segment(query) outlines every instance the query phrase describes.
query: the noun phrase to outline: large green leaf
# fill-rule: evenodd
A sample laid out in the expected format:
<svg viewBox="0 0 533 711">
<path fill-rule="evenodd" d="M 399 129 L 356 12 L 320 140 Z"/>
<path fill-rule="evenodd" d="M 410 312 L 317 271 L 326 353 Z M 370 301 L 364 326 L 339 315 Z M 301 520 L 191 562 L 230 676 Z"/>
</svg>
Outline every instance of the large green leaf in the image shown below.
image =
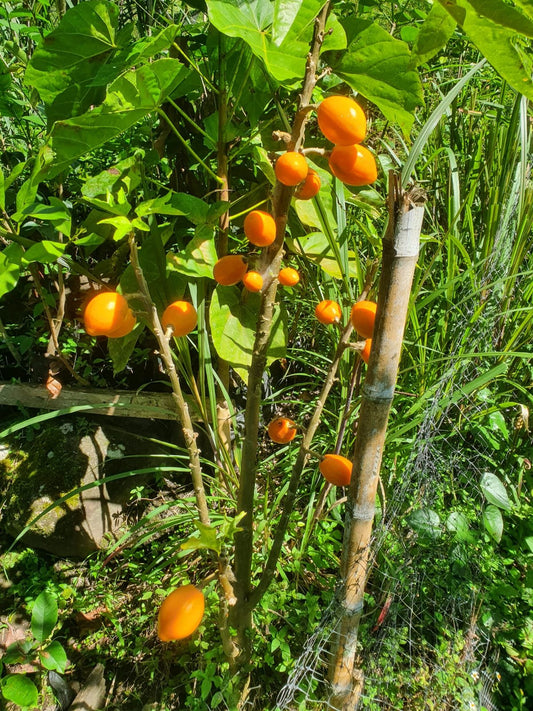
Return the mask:
<svg viewBox="0 0 533 711">
<path fill-rule="evenodd" d="M 64 673 L 67 663 L 67 656 L 65 650 L 59 641 L 54 640 L 44 649 L 40 651 L 39 655 L 42 665 L 49 670 L 54 670 L 60 673 Z"/>
<path fill-rule="evenodd" d="M 38 700 L 38 690 L 34 683 L 26 676 L 22 674 L 9 674 L 0 679 L 0 688 L 5 699 L 13 702 L 23 708 L 32 708 L 36 707 Z"/>
<path fill-rule="evenodd" d="M 456 26 L 456 22 L 444 8 L 438 3 L 434 3 L 420 29 L 412 51 L 411 66 L 418 66 L 428 61 L 440 51 L 446 44 L 454 32 Z"/>
<path fill-rule="evenodd" d="M 385 30 L 375 23 L 365 20 L 352 18 L 342 21 L 349 41 L 346 52 L 331 54 L 330 61 L 334 73 L 341 78 L 355 90 L 377 105 L 389 121 L 399 124 L 406 135 L 410 130 L 414 120 L 415 109 L 423 103 L 422 85 L 417 71 L 411 67 L 411 55 L 407 44 L 390 36 Z"/>
<path fill-rule="evenodd" d="M 36 640 L 41 643 L 45 641 L 50 635 L 56 624 L 58 617 L 58 611 L 56 598 L 52 594 L 45 591 L 40 594 L 36 599 L 33 606 L 31 620 L 31 630 Z"/>
<path fill-rule="evenodd" d="M 186 216 L 189 220 L 195 224 L 203 224 L 208 220 L 209 205 L 201 199 L 185 193 L 170 192 L 163 196 L 142 202 L 136 209 L 136 214 L 141 217 L 153 214 L 180 216 Z"/>
<path fill-rule="evenodd" d="M 511 503 L 508 497 L 505 487 L 499 478 L 491 472 L 485 472 L 481 478 L 481 488 L 488 502 L 501 509 L 508 510 L 511 508 Z"/>
<path fill-rule="evenodd" d="M 276 7 L 268 0 L 253 0 L 249 2 L 242 0 L 207 0 L 210 21 L 222 33 L 231 37 L 238 37 L 248 44 L 254 54 L 263 62 L 266 69 L 277 81 L 282 82 L 304 76 L 306 56 L 309 50 L 309 43 L 312 36 L 314 20 L 324 0 L 308 0 L 297 2 L 276 2 Z M 278 17 L 277 13 L 282 7 L 284 12 Z"/>
<path fill-rule="evenodd" d="M 421 508 L 415 510 L 407 516 L 407 521 L 410 527 L 420 535 L 423 538 L 434 540 L 439 538 L 442 533 L 442 527 L 440 517 L 434 510 L 427 508 Z"/>
<path fill-rule="evenodd" d="M 19 279 L 21 262 L 24 255 L 24 250 L 20 245 L 13 243 L 5 248 L 0 254 L 0 297 L 12 290 L 16 285 Z"/>
<path fill-rule="evenodd" d="M 503 528 L 504 526 L 503 519 L 500 509 L 490 503 L 485 509 L 483 513 L 483 523 L 485 528 L 489 534 L 496 542 L 500 542 L 503 534 Z"/>
<path fill-rule="evenodd" d="M 533 61 L 524 37 L 533 37 L 533 23 L 525 16 L 501 0 L 439 0 L 440 4 L 444 7 L 462 28 L 479 50 L 488 60 L 497 72 L 517 91 L 533 100 L 533 83 L 532 79 Z"/>
<path fill-rule="evenodd" d="M 219 356 L 228 362 L 242 379 L 247 382 L 248 370 L 252 360 L 252 354 L 256 333 L 257 321 L 261 299 L 260 295 L 247 292 L 241 295 L 241 290 L 237 287 L 228 287 L 218 286 L 215 290 L 211 301 L 209 317 L 214 346 Z M 271 336 L 267 359 L 267 365 L 285 354 L 287 338 L 286 315 L 277 305 L 274 312 Z"/>
<path fill-rule="evenodd" d="M 169 252 L 167 256 L 169 268 L 188 277 L 196 278 L 201 277 L 212 278 L 213 272 L 213 268 L 218 258 L 214 240 L 214 227 L 204 225 L 197 228 L 193 239 L 189 242 L 184 250 L 178 254 Z"/>
<path fill-rule="evenodd" d="M 58 27 L 45 37 L 42 43 L 34 52 L 26 70 L 25 83 L 36 88 L 46 105 L 49 125 L 58 120 L 80 114 L 87 110 L 91 104 L 99 104 L 103 98 L 102 89 L 94 86 L 93 81 L 101 67 L 107 62 L 116 49 L 119 6 L 104 0 L 89 0 L 75 6 L 65 13 Z"/>
<path fill-rule="evenodd" d="M 156 111 L 168 96 L 176 91 L 181 84 L 189 77 L 190 71 L 176 59 L 164 58 L 125 74 L 111 84 L 102 105 L 77 117 L 55 123 L 47 142 L 40 151 L 32 178 L 34 182 L 45 177 L 49 179 L 67 168 L 75 159 L 96 148 L 128 129 L 151 112 Z"/>
</svg>

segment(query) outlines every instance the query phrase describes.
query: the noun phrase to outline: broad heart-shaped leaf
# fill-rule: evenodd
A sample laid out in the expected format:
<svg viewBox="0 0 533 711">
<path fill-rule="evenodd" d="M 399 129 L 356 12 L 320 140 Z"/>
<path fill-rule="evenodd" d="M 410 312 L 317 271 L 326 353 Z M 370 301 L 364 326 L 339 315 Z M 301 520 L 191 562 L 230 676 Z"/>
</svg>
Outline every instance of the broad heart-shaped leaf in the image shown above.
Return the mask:
<svg viewBox="0 0 533 711">
<path fill-rule="evenodd" d="M 38 701 L 38 690 L 34 683 L 26 676 L 22 674 L 10 674 L 0 679 L 0 687 L 2 694 L 6 700 L 11 701 L 23 708 L 36 708 Z"/>
<path fill-rule="evenodd" d="M 491 472 L 486 472 L 482 475 L 480 485 L 486 499 L 489 503 L 494 505 L 501 509 L 508 510 L 511 508 L 511 503 L 508 497 L 505 487 L 499 478 Z"/>
<path fill-rule="evenodd" d="M 40 651 L 39 655 L 42 665 L 49 670 L 54 670 L 60 673 L 64 673 L 67 663 L 67 655 L 62 645 L 58 641 L 54 640 L 44 649 Z"/>
<path fill-rule="evenodd" d="M 115 4 L 102 0 L 89 0 L 73 7 L 64 14 L 58 27 L 45 37 L 42 43 L 34 52 L 26 70 L 25 83 L 37 89 L 46 106 L 49 127 L 57 120 L 80 114 L 87 110 L 91 104 L 99 104 L 103 98 L 103 89 L 94 86 L 93 81 L 101 67 L 107 62 L 116 49 L 116 30 L 118 25 L 119 7 Z"/>
<path fill-rule="evenodd" d="M 309 26 L 308 10 L 323 5 L 322 0 L 305 0 L 296 14 L 282 43 L 277 46 L 270 36 L 270 30 L 274 17 L 274 5 L 268 0 L 254 0 L 250 2 L 241 0 L 207 0 L 209 19 L 220 32 L 228 36 L 240 38 L 248 44 L 255 56 L 260 59 L 271 76 L 279 82 L 283 82 L 304 76 L 306 56 L 309 50 L 309 41 L 312 35 L 314 15 Z M 288 26 L 284 23 L 282 34 Z"/>
<path fill-rule="evenodd" d="M 440 517 L 435 511 L 427 508 L 422 508 L 414 511 L 407 517 L 407 522 L 412 529 L 419 534 L 422 538 L 426 538 L 434 540 L 440 537 L 442 532 Z"/>
<path fill-rule="evenodd" d="M 428 61 L 440 51 L 446 44 L 452 35 L 456 26 L 456 22 L 452 16 L 438 3 L 434 3 L 420 29 L 412 51 L 411 66 L 416 67 Z"/>
<path fill-rule="evenodd" d="M 533 100 L 533 59 L 524 42 L 524 37 L 533 37 L 533 22 L 501 0 L 439 0 L 440 4 L 447 10 L 494 68 L 516 91 L 523 94 Z"/>
<path fill-rule="evenodd" d="M 24 255 L 24 251 L 22 247 L 16 243 L 12 243 L 0 252 L 0 297 L 12 290 L 16 285 L 19 279 L 21 262 Z"/>
<path fill-rule="evenodd" d="M 77 117 L 55 123 L 46 144 L 40 150 L 32 178 L 33 183 L 45 178 L 49 179 L 69 167 L 74 160 L 88 152 L 93 150 L 132 126 L 152 111 L 156 111 L 170 94 L 179 95 L 179 85 L 184 83 L 191 71 L 176 59 L 164 58 L 126 73 L 111 84 L 103 104 Z"/>
<path fill-rule="evenodd" d="M 483 513 L 483 523 L 486 530 L 489 534 L 496 542 L 500 542 L 503 534 L 503 519 L 500 509 L 491 504 L 486 507 Z"/>
<path fill-rule="evenodd" d="M 71 229 L 71 215 L 69 210 L 63 201 L 52 196 L 49 199 L 50 204 L 38 203 L 34 203 L 24 208 L 19 215 L 12 215 L 19 222 L 23 221 L 24 217 L 34 217 L 38 219 L 51 222 L 54 227 L 57 231 L 69 236 Z"/>
<path fill-rule="evenodd" d="M 87 179 L 83 184 L 81 188 L 82 197 L 89 199 L 116 193 L 121 189 L 125 195 L 139 185 L 141 181 L 142 161 L 144 157 L 144 151 L 140 151 L 133 155 L 108 168 L 94 176 Z"/>
<path fill-rule="evenodd" d="M 211 300 L 209 317 L 214 346 L 219 356 L 230 364 L 246 384 L 249 367 L 251 363 L 261 297 L 259 294 L 245 292 L 241 294 L 241 289 L 234 287 L 217 286 Z M 277 304 L 274 311 L 271 335 L 267 358 L 267 365 L 284 356 L 286 348 L 287 336 L 286 315 Z"/>
<path fill-rule="evenodd" d="M 281 45 L 285 39 L 293 36 L 300 37 L 305 28 L 312 27 L 318 14 L 325 3 L 325 0 L 275 0 L 271 34 L 273 43 L 277 46 Z"/>
<path fill-rule="evenodd" d="M 341 53 L 332 53 L 330 61 L 333 72 L 358 92 L 377 105 L 389 121 L 399 124 L 406 135 L 413 125 L 415 108 L 423 104 L 423 93 L 421 81 L 417 71 L 411 68 L 411 55 L 407 44 L 390 36 L 388 32 L 375 23 L 365 20 L 350 18 L 342 22 L 348 38 L 348 46 L 346 51 Z"/>
<path fill-rule="evenodd" d="M 31 620 L 31 630 L 36 640 L 41 643 L 45 641 L 50 635 L 57 622 L 58 614 L 57 602 L 55 596 L 45 591 L 40 594 L 35 601 L 33 606 Z"/>
<path fill-rule="evenodd" d="M 178 254 L 170 252 L 167 255 L 168 264 L 169 268 L 188 277 L 196 278 L 201 277 L 212 278 L 213 274 L 213 268 L 218 258 L 214 241 L 215 228 L 207 225 L 197 227 L 194 238 L 189 242 L 184 250 Z"/>
</svg>

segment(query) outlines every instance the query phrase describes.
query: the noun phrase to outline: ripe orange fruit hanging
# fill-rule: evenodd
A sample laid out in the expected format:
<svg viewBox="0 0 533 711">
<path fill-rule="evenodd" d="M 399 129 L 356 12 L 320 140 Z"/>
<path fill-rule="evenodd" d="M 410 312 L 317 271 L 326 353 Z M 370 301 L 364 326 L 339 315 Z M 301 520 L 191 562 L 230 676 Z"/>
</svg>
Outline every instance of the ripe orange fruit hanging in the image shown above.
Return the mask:
<svg viewBox="0 0 533 711">
<path fill-rule="evenodd" d="M 117 292 L 100 292 L 87 303 L 83 316 L 84 326 L 87 333 L 92 336 L 106 336 L 110 338 L 116 338 L 124 336 L 132 331 L 136 323 L 135 317 L 131 311 L 125 298 Z"/>
<path fill-rule="evenodd" d="M 364 146 L 356 144 L 347 146 L 335 146 L 332 151 L 329 158 L 329 165 L 331 172 L 345 184 L 353 186 L 362 186 L 372 184 L 377 178 L 377 168 L 375 159 L 372 153 Z"/>
<path fill-rule="evenodd" d="M 318 107 L 317 115 L 319 128 L 326 138 L 336 145 L 349 145 L 362 142 L 366 135 L 366 117 L 360 106 L 351 98 L 344 96 L 332 96 L 323 100 Z"/>
<path fill-rule="evenodd" d="M 281 269 L 278 275 L 278 280 L 281 285 L 286 286 L 294 286 L 299 283 L 300 279 L 300 275 L 296 269 L 290 267 L 286 267 Z"/>
<path fill-rule="evenodd" d="M 158 636 L 161 641 L 181 640 L 191 635 L 200 624 L 203 617 L 205 606 L 204 594 L 197 588 L 189 584 L 176 589 L 167 596 L 161 605 L 158 615 Z"/>
<path fill-rule="evenodd" d="M 175 337 L 180 337 L 188 334 L 197 326 L 197 313 L 193 305 L 186 301 L 177 300 L 169 305 L 163 313 L 161 320 L 161 324 L 165 332 L 170 325 L 173 330 L 172 335 Z"/>
<path fill-rule="evenodd" d="M 351 310 L 351 322 L 356 332 L 363 338 L 371 339 L 373 335 L 377 305 L 375 302 L 364 300 L 354 304 Z"/>
<path fill-rule="evenodd" d="M 262 290 L 263 284 L 263 280 L 262 275 L 255 271 L 248 271 L 244 276 L 242 280 L 245 287 L 248 291 L 253 292 L 258 292 Z"/>
<path fill-rule="evenodd" d="M 350 482 L 352 473 L 352 462 L 343 456 L 335 454 L 326 454 L 322 459 L 319 465 L 319 470 L 327 481 L 332 484 L 338 486 L 348 486 Z"/>
<path fill-rule="evenodd" d="M 368 364 L 371 349 L 372 345 L 372 339 L 366 339 L 364 348 L 363 349 L 360 353 L 360 355 L 363 361 Z"/>
<path fill-rule="evenodd" d="M 315 316 L 320 322 L 327 325 L 339 322 L 342 316 L 342 311 L 340 306 L 337 302 L 329 300 L 324 300 L 315 307 Z"/>
<path fill-rule="evenodd" d="M 227 255 L 217 261 L 213 269 L 213 277 L 219 284 L 227 286 L 236 284 L 241 281 L 247 270 L 247 265 L 244 259 L 241 255 Z"/>
<path fill-rule="evenodd" d="M 288 151 L 280 156 L 277 160 L 275 166 L 275 174 L 277 179 L 283 184 L 287 186 L 295 186 L 302 182 L 306 177 L 308 173 L 308 165 L 304 156 L 298 152 Z"/>
<path fill-rule="evenodd" d="M 306 200 L 316 196 L 320 190 L 321 184 L 320 178 L 317 172 L 311 169 L 309 169 L 307 176 L 304 181 L 296 190 L 294 194 L 294 198 Z"/>
<path fill-rule="evenodd" d="M 283 417 L 277 417 L 272 420 L 268 426 L 268 435 L 275 443 L 282 444 L 286 444 L 293 440 L 296 435 L 297 429 L 296 423 L 291 419 Z"/>
<path fill-rule="evenodd" d="M 256 210 L 252 210 L 246 217 L 244 221 L 244 232 L 249 241 L 256 246 L 262 247 L 270 245 L 274 242 L 276 235 L 276 224 L 272 215 L 264 211 Z"/>
</svg>

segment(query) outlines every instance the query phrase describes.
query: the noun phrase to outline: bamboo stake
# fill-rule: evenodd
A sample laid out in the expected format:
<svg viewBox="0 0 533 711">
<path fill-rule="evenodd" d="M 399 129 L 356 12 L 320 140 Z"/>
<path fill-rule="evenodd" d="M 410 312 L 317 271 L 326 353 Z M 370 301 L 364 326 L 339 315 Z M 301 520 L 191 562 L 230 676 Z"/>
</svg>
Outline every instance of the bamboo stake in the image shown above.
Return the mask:
<svg viewBox="0 0 533 711">
<path fill-rule="evenodd" d="M 424 209 L 414 192 L 405 193 L 401 190 L 399 176 L 390 173 L 389 178 L 389 222 L 383 245 L 383 257 L 375 329 L 367 376 L 362 389 L 362 399 L 353 459 L 353 469 L 346 507 L 346 520 L 341 563 L 342 587 L 340 597 L 342 615 L 330 666 L 331 707 L 343 711 L 353 711 L 357 708 L 363 685 L 363 671 L 354 668 L 359 624 L 362 616 L 365 585 L 367 577 L 371 535 L 375 511 L 375 501 L 388 418 L 393 397 L 413 277 L 418 255 L 420 234 Z"/>
</svg>

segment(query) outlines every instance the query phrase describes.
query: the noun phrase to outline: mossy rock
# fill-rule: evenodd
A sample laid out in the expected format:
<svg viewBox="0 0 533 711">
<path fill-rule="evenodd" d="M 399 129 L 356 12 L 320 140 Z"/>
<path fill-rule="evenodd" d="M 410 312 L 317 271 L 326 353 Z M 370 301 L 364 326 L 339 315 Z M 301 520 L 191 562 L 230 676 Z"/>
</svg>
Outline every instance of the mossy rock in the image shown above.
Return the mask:
<svg viewBox="0 0 533 711">
<path fill-rule="evenodd" d="M 140 477 L 128 475 L 132 470 L 148 466 L 148 459 L 154 448 L 137 436 L 123 430 L 83 418 L 63 419 L 42 423 L 39 431 L 27 432 L 23 437 L 11 438 L 0 462 L 0 498 L 3 503 L 0 515 L 0 526 L 10 535 L 16 537 L 33 521 L 30 529 L 23 534 L 24 543 L 58 555 L 69 557 L 82 557 L 104 546 L 110 537 L 123 523 L 123 509 L 130 497 L 131 488 L 140 483 Z M 102 482 L 103 477 L 124 472 L 125 477 L 111 483 Z M 80 488 L 95 483 L 99 484 L 81 491 Z M 49 511 L 36 520 L 50 506 Z"/>
</svg>

